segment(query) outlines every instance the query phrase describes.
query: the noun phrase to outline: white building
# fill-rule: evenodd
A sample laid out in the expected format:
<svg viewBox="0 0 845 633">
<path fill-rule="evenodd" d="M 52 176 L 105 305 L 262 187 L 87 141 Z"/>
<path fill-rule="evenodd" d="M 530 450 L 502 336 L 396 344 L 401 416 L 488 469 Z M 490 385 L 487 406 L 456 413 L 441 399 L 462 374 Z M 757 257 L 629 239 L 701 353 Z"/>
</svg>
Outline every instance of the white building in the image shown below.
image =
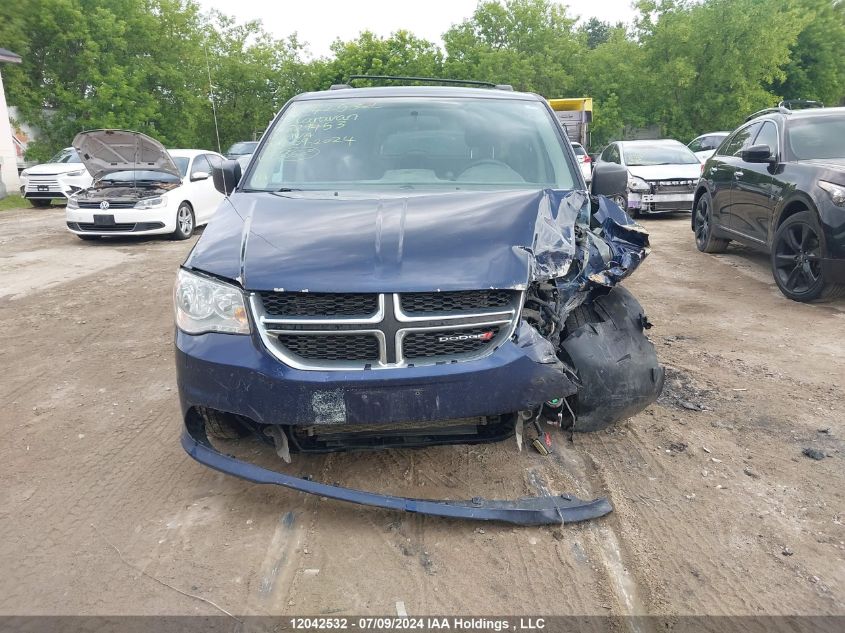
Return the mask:
<svg viewBox="0 0 845 633">
<path fill-rule="evenodd" d="M 16 153 L 12 135 L 12 131 L 2 78 L 2 74 L 0 71 L 0 180 L 5 186 L 6 192 L 16 192 L 20 186 L 20 181 L 18 175 Z M 13 63 L 21 63 L 21 57 L 8 50 L 0 48 L 0 62 Z"/>
</svg>

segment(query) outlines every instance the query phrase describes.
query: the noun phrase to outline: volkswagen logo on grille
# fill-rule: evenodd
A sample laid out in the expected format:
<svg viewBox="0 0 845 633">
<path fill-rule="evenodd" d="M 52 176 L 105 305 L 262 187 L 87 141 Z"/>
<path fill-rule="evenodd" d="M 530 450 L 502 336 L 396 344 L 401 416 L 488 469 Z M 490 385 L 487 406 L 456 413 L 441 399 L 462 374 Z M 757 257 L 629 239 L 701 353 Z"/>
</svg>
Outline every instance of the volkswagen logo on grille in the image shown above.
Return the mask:
<svg viewBox="0 0 845 633">
<path fill-rule="evenodd" d="M 110 206 L 108 201 L 102 201 L 99 206 L 100 206 L 100 209 L 105 210 L 109 208 L 109 206 Z"/>
</svg>

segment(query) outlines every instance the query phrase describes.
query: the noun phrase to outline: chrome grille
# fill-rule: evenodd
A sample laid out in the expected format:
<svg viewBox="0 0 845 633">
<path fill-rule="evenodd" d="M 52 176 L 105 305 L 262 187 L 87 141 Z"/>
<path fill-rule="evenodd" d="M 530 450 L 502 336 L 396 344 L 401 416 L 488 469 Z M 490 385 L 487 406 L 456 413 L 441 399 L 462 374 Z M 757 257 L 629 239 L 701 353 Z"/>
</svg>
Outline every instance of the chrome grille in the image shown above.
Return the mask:
<svg viewBox="0 0 845 633">
<path fill-rule="evenodd" d="M 401 306 L 403 311 L 409 313 L 459 312 L 508 307 L 512 301 L 512 292 L 503 290 L 482 290 L 476 291 L 412 293 L 401 294 Z"/>
<path fill-rule="evenodd" d="M 27 179 L 25 190 L 25 194 L 44 194 L 52 192 L 62 193 L 62 189 L 55 175 L 29 175 Z"/>
<path fill-rule="evenodd" d="M 300 369 L 343 370 L 387 368 L 472 360 L 492 352 L 513 333 L 522 300 L 521 291 L 500 290 L 400 294 L 396 293 L 328 293 L 260 292 L 250 294 L 250 304 L 259 334 L 268 350 L 285 364 Z"/>
<path fill-rule="evenodd" d="M 304 293 L 276 292 L 267 292 L 260 295 L 266 313 L 270 315 L 323 317 L 369 315 L 374 314 L 378 308 L 378 294 Z"/>
<path fill-rule="evenodd" d="M 78 203 L 80 209 L 96 209 L 105 212 L 112 209 L 121 209 L 134 208 L 137 201 L 109 201 L 108 207 L 103 210 L 101 206 L 102 201 L 87 202 L 79 200 Z"/>
<path fill-rule="evenodd" d="M 378 338 L 370 334 L 324 334 L 320 335 L 302 334 L 279 334 L 278 342 L 292 353 L 305 360 L 347 361 L 376 362 L 380 359 Z"/>
<path fill-rule="evenodd" d="M 431 358 L 450 357 L 459 354 L 471 353 L 484 349 L 500 330 L 499 326 L 491 326 L 466 329 L 457 329 L 426 331 L 417 331 L 406 334 L 402 345 L 404 357 L 410 361 L 417 358 Z"/>
</svg>

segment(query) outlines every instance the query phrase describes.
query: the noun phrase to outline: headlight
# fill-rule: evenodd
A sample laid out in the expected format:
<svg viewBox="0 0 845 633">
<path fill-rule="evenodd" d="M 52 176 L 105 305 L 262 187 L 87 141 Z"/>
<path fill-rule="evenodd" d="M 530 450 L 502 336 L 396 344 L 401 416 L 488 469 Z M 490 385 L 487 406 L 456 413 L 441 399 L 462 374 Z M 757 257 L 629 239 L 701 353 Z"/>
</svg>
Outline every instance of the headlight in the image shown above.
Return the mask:
<svg viewBox="0 0 845 633">
<path fill-rule="evenodd" d="M 845 186 L 839 185 L 825 181 L 819 181 L 818 185 L 829 194 L 834 204 L 841 207 L 845 206 Z"/>
<path fill-rule="evenodd" d="M 151 209 L 160 208 L 166 206 L 167 201 L 166 194 L 158 197 L 153 198 L 149 198 L 141 200 L 135 204 L 134 209 Z"/>
<path fill-rule="evenodd" d="M 24 169 L 20 174 L 19 177 L 24 178 L 28 177 L 28 170 Z"/>
<path fill-rule="evenodd" d="M 66 209 L 74 210 L 75 209 L 79 209 L 79 206 L 78 201 L 75 196 L 71 196 L 68 200 L 67 204 L 66 205 Z"/>
<path fill-rule="evenodd" d="M 250 326 L 242 291 L 236 287 L 210 278 L 194 274 L 183 269 L 179 271 L 174 290 L 174 301 L 176 324 L 183 331 L 189 334 L 198 334 L 210 332 L 220 332 L 234 334 L 250 334 Z"/>
<path fill-rule="evenodd" d="M 628 188 L 632 191 L 650 191 L 651 189 L 650 185 L 644 180 L 638 177 L 629 174 L 628 184 Z"/>
<path fill-rule="evenodd" d="M 81 175 L 85 174 L 86 170 L 82 169 L 83 170 L 78 170 L 66 173 L 65 176 L 72 177 L 83 176 Z"/>
</svg>

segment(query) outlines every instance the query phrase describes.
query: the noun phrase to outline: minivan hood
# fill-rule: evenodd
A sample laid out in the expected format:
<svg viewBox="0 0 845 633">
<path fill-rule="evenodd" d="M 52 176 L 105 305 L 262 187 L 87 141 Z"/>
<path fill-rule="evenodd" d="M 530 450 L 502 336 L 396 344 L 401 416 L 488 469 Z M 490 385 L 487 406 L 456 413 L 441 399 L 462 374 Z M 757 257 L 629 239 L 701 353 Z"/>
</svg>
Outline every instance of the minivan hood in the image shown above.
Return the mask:
<svg viewBox="0 0 845 633">
<path fill-rule="evenodd" d="M 575 253 L 574 226 L 578 214 L 589 214 L 589 197 L 582 191 L 525 190 L 515 191 L 374 194 L 321 192 L 265 193 L 235 193 L 221 206 L 184 265 L 239 282 L 245 289 L 326 292 L 396 292 L 525 287 L 532 275 L 546 271 L 550 277 L 564 274 Z"/>
<path fill-rule="evenodd" d="M 661 165 L 643 166 L 628 166 L 629 172 L 633 175 L 646 180 L 683 179 L 698 179 L 701 173 L 701 163 L 693 163 L 691 164 Z"/>
<path fill-rule="evenodd" d="M 89 172 L 95 180 L 113 172 L 132 170 L 144 170 L 159 171 L 181 177 L 179 170 L 163 145 L 145 134 L 126 130 L 103 129 L 83 132 L 76 135 L 72 143 Z"/>
</svg>

